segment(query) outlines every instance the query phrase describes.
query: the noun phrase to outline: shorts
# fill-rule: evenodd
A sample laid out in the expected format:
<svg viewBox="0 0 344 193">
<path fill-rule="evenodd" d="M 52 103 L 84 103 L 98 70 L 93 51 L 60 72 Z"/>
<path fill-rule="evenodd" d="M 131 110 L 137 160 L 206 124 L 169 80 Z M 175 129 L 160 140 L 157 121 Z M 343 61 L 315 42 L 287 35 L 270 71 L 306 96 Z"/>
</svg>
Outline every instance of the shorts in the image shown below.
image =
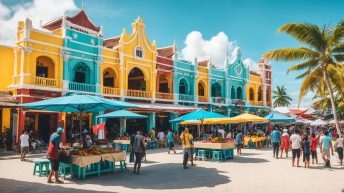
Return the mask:
<svg viewBox="0 0 344 193">
<path fill-rule="evenodd" d="M 58 171 L 59 169 L 59 165 L 60 161 L 58 160 L 51 160 L 50 158 L 51 165 L 51 169 L 54 171 Z"/>
<path fill-rule="evenodd" d="M 311 151 L 312 160 L 313 159 L 317 159 L 317 152 L 315 151 Z"/>
<path fill-rule="evenodd" d="M 323 149 L 322 153 L 322 157 L 327 157 L 325 156 L 330 157 L 330 150 L 328 149 Z"/>
<path fill-rule="evenodd" d="M 309 152 L 307 153 L 303 153 L 303 161 L 309 161 L 310 159 L 310 153 Z"/>
<path fill-rule="evenodd" d="M 174 147 L 174 142 L 168 142 L 168 146 L 171 151 Z"/>
<path fill-rule="evenodd" d="M 143 155 L 143 153 L 141 152 L 136 152 L 134 153 L 135 155 L 135 163 L 141 163 Z"/>
<path fill-rule="evenodd" d="M 28 153 L 29 151 L 29 146 L 23 146 L 25 147 L 21 147 L 21 153 Z"/>
<path fill-rule="evenodd" d="M 237 149 L 238 148 L 242 148 L 243 145 L 241 143 L 237 143 L 239 144 L 236 144 Z"/>
<path fill-rule="evenodd" d="M 299 158 L 300 158 L 300 149 L 292 149 L 292 159 Z"/>
<path fill-rule="evenodd" d="M 187 153 L 191 156 L 193 156 L 194 152 L 194 148 L 184 148 L 184 153 Z"/>
<path fill-rule="evenodd" d="M 339 159 L 342 160 L 343 158 L 343 148 L 342 147 L 338 147 L 337 146 L 336 151 L 338 154 Z"/>
</svg>

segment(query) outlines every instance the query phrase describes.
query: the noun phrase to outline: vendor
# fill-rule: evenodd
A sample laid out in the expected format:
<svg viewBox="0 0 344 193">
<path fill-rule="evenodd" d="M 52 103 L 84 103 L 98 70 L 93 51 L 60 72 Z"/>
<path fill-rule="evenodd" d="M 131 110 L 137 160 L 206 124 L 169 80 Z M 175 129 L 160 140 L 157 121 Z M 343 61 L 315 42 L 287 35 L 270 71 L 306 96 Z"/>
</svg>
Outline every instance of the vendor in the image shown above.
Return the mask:
<svg viewBox="0 0 344 193">
<path fill-rule="evenodd" d="M 91 136 L 90 135 L 86 135 L 85 144 L 85 148 L 91 148 L 92 144 Z"/>
</svg>

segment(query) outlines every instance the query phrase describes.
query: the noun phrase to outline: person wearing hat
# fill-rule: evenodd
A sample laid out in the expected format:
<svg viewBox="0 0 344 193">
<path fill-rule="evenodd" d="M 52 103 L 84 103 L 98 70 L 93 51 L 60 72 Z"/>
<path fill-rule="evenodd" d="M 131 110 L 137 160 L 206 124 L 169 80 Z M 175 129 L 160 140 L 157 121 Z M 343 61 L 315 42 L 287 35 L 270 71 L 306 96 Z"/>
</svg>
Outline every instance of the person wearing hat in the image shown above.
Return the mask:
<svg viewBox="0 0 344 193">
<path fill-rule="evenodd" d="M 51 179 L 54 174 L 56 182 L 57 183 L 63 183 L 63 181 L 59 180 L 58 176 L 59 166 L 59 151 L 58 151 L 62 146 L 62 142 L 61 137 L 64 131 L 63 128 L 59 127 L 56 132 L 53 133 L 50 137 L 48 149 L 47 154 L 47 156 L 51 163 L 51 171 L 48 177 L 48 183 L 53 183 L 52 179 Z"/>
<path fill-rule="evenodd" d="M 289 141 L 289 136 L 288 131 L 287 129 L 283 129 L 283 134 L 281 136 L 281 151 L 280 158 L 282 158 L 283 151 L 287 152 L 286 153 L 286 157 L 288 158 Z"/>
<path fill-rule="evenodd" d="M 92 144 L 91 136 L 90 135 L 86 135 L 85 143 L 86 147 L 87 148 L 91 148 Z"/>
</svg>

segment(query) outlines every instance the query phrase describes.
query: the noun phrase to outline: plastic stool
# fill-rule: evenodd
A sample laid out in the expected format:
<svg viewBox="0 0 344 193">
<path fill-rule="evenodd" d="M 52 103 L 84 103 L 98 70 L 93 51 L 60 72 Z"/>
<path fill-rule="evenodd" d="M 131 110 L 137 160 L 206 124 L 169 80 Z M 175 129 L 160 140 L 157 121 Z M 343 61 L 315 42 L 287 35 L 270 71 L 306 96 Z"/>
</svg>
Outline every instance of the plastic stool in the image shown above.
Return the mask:
<svg viewBox="0 0 344 193">
<path fill-rule="evenodd" d="M 63 177 L 63 181 L 64 180 L 66 175 L 71 175 L 71 177 L 73 177 L 72 172 L 73 174 L 72 169 L 72 164 L 71 164 L 60 162 L 59 172 L 59 176 Z"/>
<path fill-rule="evenodd" d="M 48 175 L 50 171 L 49 169 L 50 161 L 38 161 L 34 162 L 34 168 L 33 175 L 36 175 L 37 172 L 41 178 L 41 176 L 46 176 Z M 38 171 L 37 169 L 38 166 Z"/>
<path fill-rule="evenodd" d="M 213 151 L 213 156 L 212 161 L 215 162 L 223 161 L 222 152 L 220 151 Z"/>
<path fill-rule="evenodd" d="M 201 149 L 197 151 L 196 159 L 197 157 L 197 159 L 205 161 L 206 159 L 206 154 L 205 150 L 201 150 Z"/>
<path fill-rule="evenodd" d="M 121 171 L 125 171 L 123 170 L 128 171 L 129 171 L 127 168 L 125 160 L 121 160 L 119 165 L 116 165 L 116 163 L 114 163 L 114 169 L 119 168 L 120 168 Z"/>
</svg>

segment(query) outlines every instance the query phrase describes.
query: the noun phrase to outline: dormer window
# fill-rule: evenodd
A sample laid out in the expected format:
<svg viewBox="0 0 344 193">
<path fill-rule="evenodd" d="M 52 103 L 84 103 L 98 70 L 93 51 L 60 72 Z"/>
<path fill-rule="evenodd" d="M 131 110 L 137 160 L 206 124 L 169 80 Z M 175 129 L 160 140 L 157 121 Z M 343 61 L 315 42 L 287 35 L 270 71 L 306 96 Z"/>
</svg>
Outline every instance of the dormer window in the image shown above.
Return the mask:
<svg viewBox="0 0 344 193">
<path fill-rule="evenodd" d="M 140 48 L 136 48 L 135 52 L 135 56 L 139 58 L 143 58 L 143 50 Z"/>
</svg>

